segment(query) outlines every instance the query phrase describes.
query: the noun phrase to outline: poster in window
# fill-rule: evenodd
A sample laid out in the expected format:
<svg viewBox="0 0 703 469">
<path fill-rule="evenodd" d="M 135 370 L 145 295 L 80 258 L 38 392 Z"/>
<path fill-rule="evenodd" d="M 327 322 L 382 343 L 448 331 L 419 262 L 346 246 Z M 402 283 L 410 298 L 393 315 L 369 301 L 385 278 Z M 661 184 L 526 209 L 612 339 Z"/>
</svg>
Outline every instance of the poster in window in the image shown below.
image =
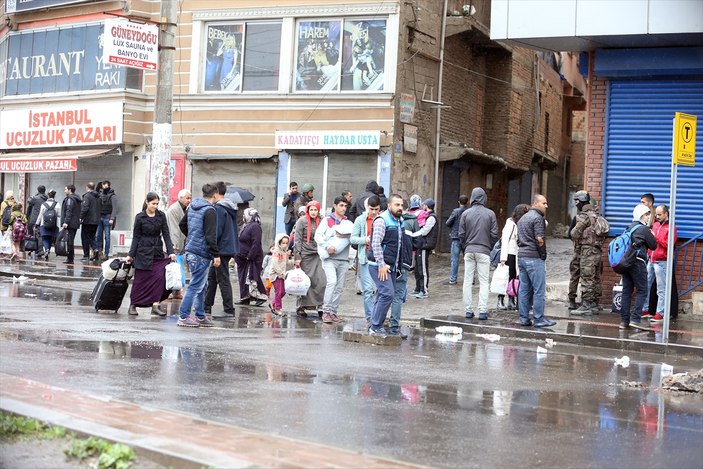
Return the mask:
<svg viewBox="0 0 703 469">
<path fill-rule="evenodd" d="M 242 43 L 244 24 L 239 23 L 235 24 L 208 25 L 206 33 L 207 42 L 204 87 L 204 91 L 215 91 L 236 92 L 240 91 L 241 83 Z"/>
<path fill-rule="evenodd" d="M 297 55 L 295 85 L 295 91 L 335 91 L 339 89 L 340 61 L 341 21 L 299 21 L 297 35 Z"/>
<path fill-rule="evenodd" d="M 345 20 L 344 31 L 343 49 L 344 53 L 342 71 L 342 90 L 349 91 L 382 91 L 384 87 L 384 75 L 386 32 L 386 20 L 355 20 Z"/>
</svg>

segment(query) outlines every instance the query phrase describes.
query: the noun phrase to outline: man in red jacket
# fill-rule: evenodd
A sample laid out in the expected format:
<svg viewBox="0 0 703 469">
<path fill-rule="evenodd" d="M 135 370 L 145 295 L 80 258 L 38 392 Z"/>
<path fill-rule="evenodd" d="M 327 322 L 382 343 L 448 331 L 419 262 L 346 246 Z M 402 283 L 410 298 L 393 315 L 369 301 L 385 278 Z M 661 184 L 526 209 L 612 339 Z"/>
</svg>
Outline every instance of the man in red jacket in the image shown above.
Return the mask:
<svg viewBox="0 0 703 469">
<path fill-rule="evenodd" d="M 650 320 L 650 322 L 660 322 L 664 319 L 665 303 L 665 296 L 667 272 L 667 257 L 669 230 L 669 211 L 667 205 L 661 204 L 656 207 L 655 214 L 656 220 L 653 224 L 652 231 L 657 242 L 657 246 L 655 250 L 649 250 L 649 261 L 647 269 L 648 275 L 648 285 L 650 289 L 656 277 L 658 301 L 657 302 L 656 313 Z M 674 228 L 674 243 L 676 242 L 677 236 L 676 228 Z"/>
</svg>

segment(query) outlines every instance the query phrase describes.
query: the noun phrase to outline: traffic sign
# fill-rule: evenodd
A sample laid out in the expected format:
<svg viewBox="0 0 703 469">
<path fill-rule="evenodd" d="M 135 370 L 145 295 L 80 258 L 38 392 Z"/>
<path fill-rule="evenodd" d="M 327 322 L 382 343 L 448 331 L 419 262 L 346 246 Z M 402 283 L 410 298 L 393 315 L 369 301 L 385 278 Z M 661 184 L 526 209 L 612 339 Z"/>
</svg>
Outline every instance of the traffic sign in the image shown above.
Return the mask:
<svg viewBox="0 0 703 469">
<path fill-rule="evenodd" d="M 695 166 L 696 127 L 697 120 L 697 116 L 678 112 L 676 112 L 674 120 L 674 131 L 673 160 L 674 164 L 689 166 Z"/>
<path fill-rule="evenodd" d="M 103 42 L 103 62 L 135 68 L 155 71 L 157 67 L 158 55 L 158 27 L 154 25 L 136 23 L 120 19 L 105 19 Z"/>
</svg>

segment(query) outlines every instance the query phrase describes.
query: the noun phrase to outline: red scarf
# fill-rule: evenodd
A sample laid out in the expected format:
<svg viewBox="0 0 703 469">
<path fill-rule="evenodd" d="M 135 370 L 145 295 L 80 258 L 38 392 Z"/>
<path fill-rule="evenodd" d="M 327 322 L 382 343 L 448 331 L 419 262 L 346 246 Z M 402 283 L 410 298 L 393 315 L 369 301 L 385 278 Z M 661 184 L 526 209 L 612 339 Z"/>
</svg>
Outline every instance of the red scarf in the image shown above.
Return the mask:
<svg viewBox="0 0 703 469">
<path fill-rule="evenodd" d="M 319 225 L 320 221 L 320 215 L 319 213 L 321 206 L 319 202 L 314 200 L 307 203 L 306 205 L 307 231 L 306 238 L 307 238 L 306 242 L 309 243 L 310 239 L 311 231 L 315 230 L 311 230 L 312 220 L 310 216 L 309 210 L 312 205 L 318 209 L 318 214 L 317 218 L 315 218 L 314 222 L 315 226 L 314 229 L 316 230 Z"/>
</svg>

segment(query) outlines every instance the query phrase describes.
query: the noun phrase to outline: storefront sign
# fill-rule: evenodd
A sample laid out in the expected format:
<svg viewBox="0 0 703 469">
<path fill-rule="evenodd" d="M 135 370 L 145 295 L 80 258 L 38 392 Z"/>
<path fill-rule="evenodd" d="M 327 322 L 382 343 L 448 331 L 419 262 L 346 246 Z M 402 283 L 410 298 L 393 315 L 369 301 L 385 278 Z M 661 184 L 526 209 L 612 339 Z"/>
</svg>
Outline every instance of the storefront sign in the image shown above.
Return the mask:
<svg viewBox="0 0 703 469">
<path fill-rule="evenodd" d="M 119 19 L 106 19 L 104 28 L 103 61 L 107 63 L 125 66 L 139 69 L 156 70 L 158 57 L 158 27 L 154 25 L 135 23 Z"/>
<path fill-rule="evenodd" d="M 11 173 L 24 173 L 31 172 L 35 173 L 46 172 L 68 172 L 77 170 L 76 158 L 29 159 L 18 158 L 16 159 L 0 159 L 0 172 Z"/>
<path fill-rule="evenodd" d="M 275 134 L 276 148 L 280 150 L 289 149 L 369 149 L 378 150 L 380 147 L 380 131 L 277 131 Z"/>
<path fill-rule="evenodd" d="M 109 102 L 107 103 L 88 103 L 71 106 L 51 106 L 25 109 L 0 111 L 0 149 L 13 149 L 118 144 L 122 142 L 123 119 L 122 113 L 123 109 L 121 102 Z"/>
<path fill-rule="evenodd" d="M 408 124 L 404 124 L 404 136 L 403 140 L 404 146 L 405 151 L 412 153 L 417 153 L 417 127 Z"/>
<path fill-rule="evenodd" d="M 103 60 L 103 24 L 95 24 L 36 31 L 24 31 L 10 34 L 6 41 L 0 44 L 0 95 L 9 96 L 107 90 L 141 89 L 141 71 L 111 65 Z"/>
<path fill-rule="evenodd" d="M 12 13 L 19 12 L 63 6 L 71 4 L 86 3 L 90 0 L 6 0 L 6 13 Z"/>
<path fill-rule="evenodd" d="M 414 95 L 406 93 L 401 93 L 400 98 L 400 121 L 404 123 L 412 123 L 413 118 L 416 105 L 416 99 Z"/>
</svg>

